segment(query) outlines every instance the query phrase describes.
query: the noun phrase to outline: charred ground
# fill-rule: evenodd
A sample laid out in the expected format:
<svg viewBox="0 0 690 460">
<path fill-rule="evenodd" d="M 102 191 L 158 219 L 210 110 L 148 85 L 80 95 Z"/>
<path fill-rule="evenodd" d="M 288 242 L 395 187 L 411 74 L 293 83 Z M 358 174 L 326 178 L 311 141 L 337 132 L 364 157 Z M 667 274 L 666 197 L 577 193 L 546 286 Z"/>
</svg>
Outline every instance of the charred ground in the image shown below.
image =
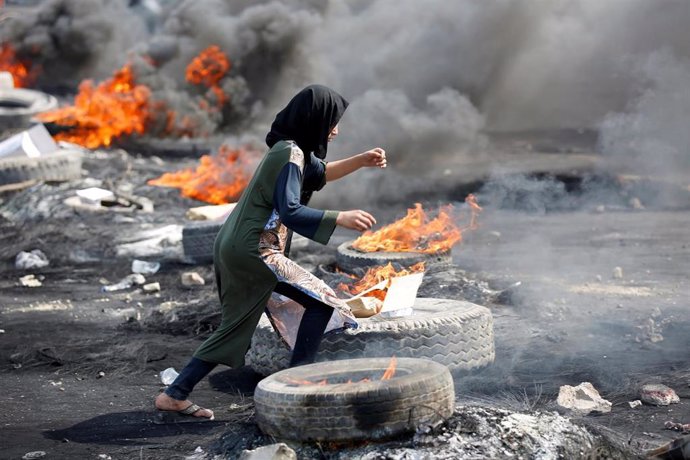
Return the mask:
<svg viewBox="0 0 690 460">
<path fill-rule="evenodd" d="M 84 166 L 89 179 L 74 183 L 42 184 L 2 195 L 0 263 L 1 346 L 0 369 L 5 395 L 0 430 L 7 441 L 2 458 L 18 458 L 30 451 L 45 450 L 51 458 L 94 458 L 101 454 L 115 458 L 185 458 L 199 446 L 206 452 L 223 452 L 233 459 L 243 449 L 271 443 L 253 424 L 252 390 L 261 377 L 247 368 L 215 371 L 196 391 L 194 400 L 216 410 L 216 422 L 169 425 L 156 425 L 151 400 L 162 387 L 157 373 L 170 366 L 180 368 L 194 349 L 219 320 L 211 266 L 190 266 L 178 261 L 174 247 L 158 258 L 162 269 L 146 280 L 161 283 L 161 292 L 148 294 L 137 288 L 107 293 L 100 288 L 130 274 L 133 256 L 118 255 L 118 245 L 146 231 L 169 225 L 184 225 L 186 208 L 201 204 L 178 196 L 177 190 L 146 186 L 146 180 L 195 163 L 196 159 L 162 159 L 114 150 L 87 155 Z M 485 207 L 480 231 L 466 234 L 464 243 L 454 250 L 454 266 L 431 267 L 419 295 L 468 299 L 491 307 L 495 320 L 497 359 L 494 365 L 471 376 L 456 375 L 457 399 L 469 404 L 523 410 L 557 410 L 553 402 L 560 385 L 591 381 L 614 405 L 612 413 L 576 419 L 631 452 L 639 452 L 673 438 L 675 433 L 663 430 L 664 420 L 688 423 L 690 388 L 687 269 L 690 265 L 690 239 L 686 230 L 690 221 L 682 194 L 672 207 L 656 201 L 645 209 L 631 205 L 634 192 L 605 175 L 569 174 L 605 186 L 593 187 L 571 187 L 557 175 L 524 171 L 499 184 L 468 178 L 466 187 L 458 180 L 429 199 L 430 203 L 460 199 L 468 187 L 479 193 Z M 62 203 L 75 189 L 97 184 L 151 199 L 155 205 L 154 213 L 76 210 Z M 629 408 L 627 402 L 638 398 L 639 384 L 657 380 L 674 388 L 682 399 L 678 406 Z M 354 236 L 340 231 L 328 246 L 311 245 L 294 253 L 299 262 L 315 270 L 334 262 L 336 245 Z M 50 267 L 30 271 L 16 270 L 13 262 L 18 251 L 40 249 L 48 255 Z M 408 438 L 379 446 L 348 446 L 352 455 L 413 445 Z M 376 214 L 381 222 L 401 216 L 409 202 L 381 205 Z M 191 290 L 180 285 L 180 273 L 194 269 L 206 280 L 206 285 Z M 337 457 L 333 446 L 301 446 L 303 456 Z M 19 286 L 19 277 L 33 272 L 44 284 L 35 288 Z M 515 190 L 523 191 L 527 210 L 514 204 Z M 622 278 L 613 276 L 615 267 L 622 267 Z M 652 340 L 652 334 L 660 334 L 664 340 Z"/>
</svg>

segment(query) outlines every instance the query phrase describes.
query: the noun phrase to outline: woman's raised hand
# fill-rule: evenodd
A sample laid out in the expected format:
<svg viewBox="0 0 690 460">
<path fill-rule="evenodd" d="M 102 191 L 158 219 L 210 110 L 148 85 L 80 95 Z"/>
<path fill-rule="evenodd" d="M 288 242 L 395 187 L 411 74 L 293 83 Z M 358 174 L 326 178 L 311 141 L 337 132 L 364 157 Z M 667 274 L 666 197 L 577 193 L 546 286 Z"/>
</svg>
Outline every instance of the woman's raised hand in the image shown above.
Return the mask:
<svg viewBox="0 0 690 460">
<path fill-rule="evenodd" d="M 362 210 L 351 210 L 347 211 L 340 211 L 336 220 L 336 225 L 346 228 L 363 232 L 370 229 L 376 222 L 375 218 L 370 214 Z"/>
<path fill-rule="evenodd" d="M 362 159 L 362 167 L 376 167 L 385 168 L 387 165 L 386 155 L 385 150 L 379 147 L 377 147 L 360 154 L 360 156 Z"/>
</svg>

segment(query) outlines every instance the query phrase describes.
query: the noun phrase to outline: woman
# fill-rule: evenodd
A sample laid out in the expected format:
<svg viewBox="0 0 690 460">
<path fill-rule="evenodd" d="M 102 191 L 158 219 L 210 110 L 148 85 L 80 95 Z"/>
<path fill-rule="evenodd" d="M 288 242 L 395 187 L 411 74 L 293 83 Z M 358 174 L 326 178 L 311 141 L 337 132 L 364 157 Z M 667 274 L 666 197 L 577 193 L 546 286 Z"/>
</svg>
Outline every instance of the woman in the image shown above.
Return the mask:
<svg viewBox="0 0 690 460">
<path fill-rule="evenodd" d="M 321 85 L 311 85 L 299 92 L 276 117 L 266 140 L 270 149 L 257 168 L 251 181 L 217 236 L 214 248 L 214 260 L 217 286 L 222 307 L 221 325 L 199 348 L 174 382 L 155 399 L 157 409 L 213 420 L 213 412 L 186 400 L 195 385 L 219 363 L 235 368 L 242 366 L 253 334 L 259 320 L 273 294 L 272 312 L 280 315 L 280 299 L 288 298 L 300 305 L 301 320 L 294 340 L 283 336 L 293 348 L 290 366 L 313 363 L 322 335 L 331 321 L 331 327 L 356 325 L 348 307 L 327 285 L 289 259 L 284 253 L 292 231 L 323 244 L 327 243 L 336 226 L 362 231 L 370 229 L 375 222 L 373 215 L 361 210 L 339 211 L 323 211 L 305 206 L 311 193 L 321 189 L 327 181 L 336 180 L 363 167 L 387 167 L 384 149 L 375 148 L 346 159 L 325 163 L 328 143 L 338 134 L 338 123 L 348 105 L 347 101 L 335 91 Z M 272 318 L 275 326 L 280 318 Z"/>
</svg>

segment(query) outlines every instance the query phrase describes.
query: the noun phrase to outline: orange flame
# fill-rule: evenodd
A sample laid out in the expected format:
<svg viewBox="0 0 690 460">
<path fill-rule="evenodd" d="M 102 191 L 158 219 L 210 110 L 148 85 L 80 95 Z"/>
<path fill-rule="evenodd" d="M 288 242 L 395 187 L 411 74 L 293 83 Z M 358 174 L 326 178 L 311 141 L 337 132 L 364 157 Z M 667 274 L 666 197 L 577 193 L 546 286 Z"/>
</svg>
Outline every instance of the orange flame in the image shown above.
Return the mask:
<svg viewBox="0 0 690 460">
<path fill-rule="evenodd" d="M 447 205 L 440 208 L 436 218 L 429 220 L 420 203 L 416 203 L 414 209 L 408 209 L 406 216 L 374 232 L 368 231 L 354 241 L 351 247 L 364 252 L 375 252 L 379 251 L 398 252 L 411 252 L 434 253 L 448 251 L 451 247 L 462 239 L 462 231 L 453 221 L 451 216 L 452 206 Z M 470 207 L 472 215 L 468 229 L 476 229 L 476 216 L 482 210 L 477 204 L 474 195 L 469 194 L 466 198 L 466 202 Z"/>
<path fill-rule="evenodd" d="M 16 87 L 27 87 L 31 85 L 35 79 L 37 71 L 29 62 L 17 58 L 14 48 L 12 45 L 6 43 L 1 45 L 0 46 L 0 71 L 4 71 L 8 72 L 12 75 L 15 88 Z"/>
<path fill-rule="evenodd" d="M 100 83 L 95 88 L 92 80 L 86 80 L 81 83 L 73 105 L 40 114 L 38 118 L 45 122 L 53 122 L 62 126 L 71 127 L 66 131 L 56 134 L 55 139 L 68 141 L 92 148 L 111 145 L 114 139 L 124 135 L 143 134 L 150 116 L 149 105 L 150 90 L 147 86 L 137 84 L 130 65 L 126 65 L 114 73 L 112 77 Z"/>
<path fill-rule="evenodd" d="M 406 269 L 402 269 L 397 272 L 390 261 L 387 265 L 369 268 L 363 277 L 352 285 L 348 285 L 342 282 L 338 286 L 339 289 L 350 294 L 355 295 L 368 289 L 385 280 L 389 280 L 395 277 L 405 276 L 411 274 L 425 271 L 425 262 L 420 262 Z M 386 290 L 382 290 L 376 289 L 366 294 L 365 296 L 374 297 L 384 301 L 386 294 Z"/>
<path fill-rule="evenodd" d="M 226 75 L 230 68 L 231 64 L 228 58 L 217 45 L 211 45 L 205 49 L 190 62 L 186 69 L 186 78 L 189 83 L 204 85 L 209 88 L 215 95 L 217 99 L 218 107 L 222 107 L 227 101 L 228 97 L 219 85 L 220 80 Z"/>
<path fill-rule="evenodd" d="M 381 379 L 382 380 L 389 380 L 395 375 L 397 364 L 397 360 L 395 356 L 393 356 L 390 362 L 388 367 L 384 373 Z"/>
<path fill-rule="evenodd" d="M 304 379 L 298 379 L 287 377 L 286 378 L 287 383 L 298 386 L 303 385 L 315 385 L 322 386 L 328 384 L 328 380 L 324 379 L 317 382 L 312 381 Z M 381 378 L 380 381 L 389 380 L 395 376 L 397 364 L 397 359 L 394 355 L 390 361 L 388 366 Z M 346 382 L 347 384 L 358 383 L 367 383 L 372 382 L 370 378 L 366 377 L 357 382 L 353 382 L 351 378 Z"/>
<path fill-rule="evenodd" d="M 215 156 L 205 155 L 200 158 L 200 163 L 195 170 L 190 168 L 173 173 L 166 173 L 156 179 L 148 180 L 149 185 L 173 187 L 180 189 L 183 196 L 214 204 L 221 204 L 233 202 L 237 199 L 248 184 L 250 176 L 247 172 L 250 162 L 250 154 L 244 149 L 235 149 L 223 144 Z"/>
</svg>

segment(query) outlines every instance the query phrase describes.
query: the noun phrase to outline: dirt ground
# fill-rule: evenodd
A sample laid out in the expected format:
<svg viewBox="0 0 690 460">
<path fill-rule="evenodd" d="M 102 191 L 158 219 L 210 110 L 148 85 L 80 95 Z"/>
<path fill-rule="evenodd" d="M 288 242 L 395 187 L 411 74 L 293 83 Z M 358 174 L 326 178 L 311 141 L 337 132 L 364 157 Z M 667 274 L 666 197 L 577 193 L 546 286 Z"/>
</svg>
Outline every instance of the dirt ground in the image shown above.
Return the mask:
<svg viewBox="0 0 690 460">
<path fill-rule="evenodd" d="M 76 211 L 63 205 L 60 199 L 86 184 L 40 185 L 26 190 L 2 195 L 0 226 L 0 375 L 4 396 L 0 418 L 1 458 L 18 459 L 32 451 L 46 451 L 46 458 L 178 459 L 191 457 L 197 448 L 234 458 L 244 449 L 274 442 L 260 434 L 252 420 L 251 394 L 261 377 L 247 368 L 232 370 L 220 367 L 196 389 L 193 400 L 216 411 L 215 422 L 158 425 L 151 401 L 163 387 L 157 373 L 171 366 L 179 370 L 215 323 L 212 315 L 180 331 L 164 316 L 153 315 L 164 305 L 186 305 L 191 311 L 212 310 L 217 304 L 211 266 L 189 266 L 171 258 L 163 259 L 159 273 L 146 276 L 148 282 L 160 282 L 161 292 L 149 294 L 136 287 L 118 292 L 101 292 L 101 287 L 129 275 L 132 257 L 115 257 L 117 238 L 165 225 L 183 223 L 186 209 L 201 203 L 179 197 L 176 190 L 146 186 L 145 180 L 196 162 L 176 159 L 156 160 L 109 151 L 87 159 L 83 168 L 108 187 L 130 184 L 132 193 L 150 198 L 157 206 L 152 214 Z M 471 376 L 456 376 L 457 401 L 509 407 L 553 409 L 559 385 L 591 381 L 614 406 L 610 414 L 578 418 L 578 422 L 602 431 L 640 452 L 679 436 L 662 428 L 665 420 L 690 423 L 690 343 L 689 326 L 690 206 L 665 209 L 659 206 L 643 209 L 627 206 L 575 206 L 542 212 L 493 208 L 487 198 L 480 230 L 466 235 L 464 243 L 454 249 L 454 263 L 471 276 L 497 289 L 522 283 L 489 305 L 494 314 L 497 352 L 496 364 Z M 680 404 L 666 407 L 643 406 L 632 409 L 627 402 L 639 399 L 639 384 L 658 381 L 674 388 L 681 398 Z M 335 247 L 353 234 L 338 231 L 327 247 L 295 256 L 308 264 L 329 263 L 335 259 Z M 27 271 L 14 268 L 15 255 L 21 250 L 42 249 L 51 261 L 50 267 Z M 450 278 L 436 285 L 426 285 L 425 295 L 464 296 Z M 205 286 L 187 290 L 179 282 L 181 272 L 195 270 L 207 281 Z M 401 216 L 408 203 L 378 209 L 382 217 Z M 18 278 L 31 273 L 43 280 L 40 287 L 22 287 Z M 460 201 L 462 197 L 441 191 L 435 199 Z M 158 330 L 152 325 L 157 319 L 162 323 Z"/>
</svg>

